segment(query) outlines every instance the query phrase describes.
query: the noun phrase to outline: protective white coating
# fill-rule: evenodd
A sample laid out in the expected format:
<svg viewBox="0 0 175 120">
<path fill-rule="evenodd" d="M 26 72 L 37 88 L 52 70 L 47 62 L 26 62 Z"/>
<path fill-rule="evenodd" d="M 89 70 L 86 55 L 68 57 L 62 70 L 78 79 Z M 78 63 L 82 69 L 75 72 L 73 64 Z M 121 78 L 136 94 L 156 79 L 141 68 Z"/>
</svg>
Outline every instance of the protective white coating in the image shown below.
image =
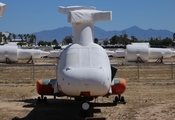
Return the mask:
<svg viewBox="0 0 175 120">
<path fill-rule="evenodd" d="M 63 50 L 54 50 L 50 51 L 49 57 L 59 57 L 62 51 Z"/>
<path fill-rule="evenodd" d="M 45 52 L 40 50 L 32 49 L 18 49 L 18 58 L 19 60 L 23 60 L 28 59 L 32 57 L 33 58 L 40 58 L 44 56 L 48 56 L 49 54 L 49 52 Z"/>
<path fill-rule="evenodd" d="M 67 14 L 68 15 L 70 11 L 79 10 L 85 9 L 88 10 L 95 10 L 96 8 L 92 6 L 66 6 L 68 7 L 63 6 L 59 6 L 58 12 L 59 10 L 60 13 Z"/>
<path fill-rule="evenodd" d="M 114 56 L 117 57 L 125 57 L 125 49 L 118 49 L 117 51 L 116 49 Z"/>
<path fill-rule="evenodd" d="M 6 57 L 7 58 L 12 61 L 17 62 L 18 61 L 18 57 L 17 48 L 18 50 L 17 46 L 0 46 L 0 62 L 5 62 L 6 61 Z"/>
<path fill-rule="evenodd" d="M 111 12 L 110 11 L 106 11 L 90 10 L 77 10 L 69 12 L 68 17 L 68 22 L 75 23 L 83 23 L 81 22 L 88 23 L 93 23 L 99 21 L 103 21 L 110 20 L 112 19 L 111 14 Z"/>
<path fill-rule="evenodd" d="M 94 29 L 92 24 L 91 23 L 87 23 L 81 24 L 73 23 L 72 26 L 73 42 L 76 43 L 83 45 L 87 45 L 93 42 L 93 33 Z"/>
<path fill-rule="evenodd" d="M 166 49 L 168 48 L 164 49 L 166 48 L 149 48 L 150 55 L 149 58 L 154 59 L 159 58 L 163 56 L 163 58 L 168 58 L 172 57 L 173 53 L 172 55 L 172 50 L 170 49 Z"/>
<path fill-rule="evenodd" d="M 108 56 L 115 56 L 115 52 L 107 49 L 105 49 Z"/>
<path fill-rule="evenodd" d="M 173 56 L 175 56 L 175 51 L 170 50 L 172 49 L 166 48 L 150 48 L 150 45 L 147 43 L 133 43 L 135 44 L 128 45 L 126 46 L 125 57 L 128 62 L 133 62 L 137 61 L 138 56 L 139 57 L 144 61 L 148 61 L 150 59 L 157 59 L 162 57 L 165 58 L 169 58 Z"/>
<path fill-rule="evenodd" d="M 0 2 L 0 19 L 2 17 L 6 8 L 6 4 Z"/>
<path fill-rule="evenodd" d="M 73 44 L 70 45 L 63 50 L 60 56 L 59 62 L 57 68 L 57 83 L 62 92 L 70 96 L 81 96 L 81 93 L 84 92 L 88 93 L 91 96 L 98 96 L 107 94 L 108 90 L 110 89 L 111 77 L 111 71 L 110 62 L 105 50 L 100 46 L 94 43 L 93 41 L 94 37 L 93 36 L 93 30 L 95 21 L 111 20 L 111 12 L 106 12 L 94 10 L 85 9 L 81 10 L 78 7 L 78 10 L 77 10 L 73 8 L 69 9 L 69 7 L 65 7 L 65 11 L 70 11 L 68 12 L 63 12 L 68 14 L 68 21 L 72 22 L 72 26 Z M 54 91 L 55 92 L 56 92 L 57 86 L 55 86 Z M 89 17 L 91 15 L 92 19 Z M 61 10 L 64 11 L 64 9 Z M 79 17 L 77 16 L 80 15 Z"/>
<path fill-rule="evenodd" d="M 11 62 L 18 62 L 18 60 L 24 60 L 28 59 L 32 57 L 33 58 L 40 58 L 44 56 L 47 56 L 51 53 L 43 51 L 34 49 L 18 49 L 18 46 L 14 45 L 2 45 L 4 46 L 0 46 L 0 62 L 6 62 L 7 57 Z"/>
<path fill-rule="evenodd" d="M 89 6 L 85 7 L 87 6 L 69 6 L 67 7 L 59 6 L 59 12 L 64 13 L 62 14 L 67 14 L 68 16 L 68 22 L 75 23 L 93 23 L 97 21 L 103 21 L 112 20 L 112 12 L 110 11 L 103 11 L 95 10 L 95 7 Z"/>
<path fill-rule="evenodd" d="M 138 61 L 137 60 L 138 56 L 139 57 L 144 61 L 148 61 L 149 57 L 149 46 L 147 45 L 127 45 L 126 48 L 125 55 L 125 59 L 130 62 Z"/>
</svg>

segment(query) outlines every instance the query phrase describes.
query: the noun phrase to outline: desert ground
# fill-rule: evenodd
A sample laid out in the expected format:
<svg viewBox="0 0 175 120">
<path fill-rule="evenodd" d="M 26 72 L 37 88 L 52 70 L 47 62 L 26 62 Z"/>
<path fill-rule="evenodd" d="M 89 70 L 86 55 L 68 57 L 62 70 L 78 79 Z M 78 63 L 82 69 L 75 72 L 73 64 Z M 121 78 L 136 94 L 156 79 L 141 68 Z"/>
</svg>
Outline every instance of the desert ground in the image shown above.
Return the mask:
<svg viewBox="0 0 175 120">
<path fill-rule="evenodd" d="M 93 117 L 96 118 L 103 117 L 107 120 L 163 120 L 175 120 L 175 75 L 171 73 L 175 71 L 175 67 L 169 66 L 165 66 L 161 64 L 156 65 L 148 65 L 138 66 L 140 67 L 139 71 L 137 65 L 131 66 L 114 66 L 119 69 L 115 77 L 121 77 L 126 79 L 127 83 L 127 87 L 125 93 L 121 95 L 124 96 L 127 104 L 113 104 L 114 95 L 107 97 L 99 97 L 98 99 L 91 101 Z M 30 78 L 28 83 L 26 78 L 26 82 L 23 85 L 23 79 L 20 83 L 20 78 L 14 81 L 6 82 L 8 81 L 3 82 L 1 76 L 0 85 L 0 119 L 3 120 L 75 120 L 79 119 L 80 102 L 74 101 L 73 98 L 66 97 L 62 97 L 54 99 L 52 96 L 48 96 L 48 103 L 36 104 L 37 98 L 39 96 L 36 91 L 35 81 L 31 82 Z M 8 71 L 12 72 L 10 76 L 3 76 L 6 77 L 12 77 L 20 73 L 17 71 L 11 71 L 6 68 L 2 68 L 4 69 L 0 69 L 1 75 L 6 73 Z M 111 59 L 113 63 L 119 60 L 115 59 Z M 23 74 L 21 73 L 20 77 L 23 77 Z M 2 72 L 5 71 L 5 73 Z"/>
</svg>

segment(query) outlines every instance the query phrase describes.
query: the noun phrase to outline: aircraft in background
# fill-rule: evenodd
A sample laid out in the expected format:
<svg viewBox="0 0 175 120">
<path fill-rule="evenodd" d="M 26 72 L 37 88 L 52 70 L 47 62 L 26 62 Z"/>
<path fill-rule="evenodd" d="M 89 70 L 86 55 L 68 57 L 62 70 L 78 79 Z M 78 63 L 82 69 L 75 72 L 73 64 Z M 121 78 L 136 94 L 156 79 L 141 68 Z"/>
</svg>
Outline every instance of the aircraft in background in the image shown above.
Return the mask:
<svg viewBox="0 0 175 120">
<path fill-rule="evenodd" d="M 119 101 L 125 103 L 124 97 L 120 95 L 125 92 L 126 86 L 126 81 L 121 78 L 114 78 L 117 69 L 111 67 L 109 59 L 105 49 L 98 45 L 93 42 L 93 38 L 94 23 L 100 21 L 112 20 L 112 11 L 103 11 L 95 10 L 95 7 L 73 6 L 67 7 L 59 6 L 59 12 L 63 13 L 68 15 L 68 22 L 71 22 L 72 24 L 73 43 L 67 47 L 62 51 L 57 64 L 56 69 L 56 79 L 43 79 L 37 81 L 37 92 L 42 96 L 38 98 L 38 102 L 48 99 L 44 95 L 53 95 L 54 97 L 67 96 L 72 97 L 76 100 L 82 101 L 82 107 L 84 110 L 88 110 L 90 106 L 89 102 L 95 98 L 102 96 L 116 95 L 115 99 L 113 102 L 117 103 Z"/>
<path fill-rule="evenodd" d="M 43 51 L 34 49 L 19 49 L 17 45 L 15 44 L 6 44 L 2 46 L 0 46 L 0 64 L 1 62 L 10 63 L 15 63 L 19 61 L 17 60 L 24 60 L 28 59 L 28 64 L 31 60 L 33 64 L 33 58 L 40 58 L 48 55 L 51 53 Z M 0 18 L 2 17 L 6 8 L 6 4 L 0 2 Z"/>
<path fill-rule="evenodd" d="M 6 4 L 0 2 L 0 19 L 2 17 L 6 8 Z"/>
<path fill-rule="evenodd" d="M 154 48 L 150 47 L 150 44 L 148 43 L 134 43 L 126 45 L 126 49 L 122 49 L 122 50 L 119 49 L 115 51 L 114 57 L 123 57 L 125 58 L 127 62 L 148 62 L 150 58 L 151 59 L 157 59 L 156 62 L 163 62 L 163 58 L 170 58 L 174 56 L 175 56 L 175 51 L 169 48 Z"/>
<path fill-rule="evenodd" d="M 7 44 L 0 46 L 0 63 L 16 63 L 20 60 L 28 60 L 27 63 L 32 62 L 33 64 L 33 59 L 38 58 L 45 57 L 43 56 L 47 56 L 51 53 L 44 51 L 43 51 L 39 49 L 23 49 L 17 48 L 19 47 L 15 44 Z"/>
<path fill-rule="evenodd" d="M 70 45 L 72 44 L 67 45 L 57 46 L 53 48 L 55 50 L 48 51 L 51 53 L 46 57 L 54 58 L 58 58 L 63 50 Z"/>
</svg>

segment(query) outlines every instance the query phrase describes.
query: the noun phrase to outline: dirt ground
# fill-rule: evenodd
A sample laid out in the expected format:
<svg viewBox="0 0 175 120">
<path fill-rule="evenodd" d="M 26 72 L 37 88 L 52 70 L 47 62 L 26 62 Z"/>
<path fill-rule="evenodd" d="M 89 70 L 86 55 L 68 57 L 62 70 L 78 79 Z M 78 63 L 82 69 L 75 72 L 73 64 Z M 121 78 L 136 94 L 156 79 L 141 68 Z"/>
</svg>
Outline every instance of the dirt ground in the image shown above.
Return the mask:
<svg viewBox="0 0 175 120">
<path fill-rule="evenodd" d="M 120 104 L 114 105 L 112 102 L 115 96 L 110 96 L 109 98 L 103 97 L 98 98 L 96 101 L 92 101 L 91 104 L 93 106 L 92 111 L 94 118 L 100 117 L 104 117 L 108 120 L 164 120 L 175 120 L 175 82 L 167 83 L 142 83 L 128 82 L 126 91 L 123 95 L 126 101 L 126 104 Z M 35 85 L 29 85 L 18 85 L 0 86 L 0 120 L 77 120 L 79 117 L 80 105 L 81 103 L 69 98 L 65 97 L 57 98 L 55 101 L 52 96 L 48 96 L 48 102 L 46 105 L 45 103 L 41 104 L 36 104 L 36 100 L 38 96 Z"/>
<path fill-rule="evenodd" d="M 173 76 L 171 76 L 171 70 L 173 74 L 175 69 L 169 69 L 172 67 L 161 66 L 155 67 L 156 69 L 152 68 L 154 67 L 141 66 L 139 80 L 137 74 L 138 70 L 133 66 L 127 67 L 129 66 L 117 66 L 118 70 L 116 77 L 121 77 L 126 78 L 127 84 L 127 89 L 123 95 L 126 101 L 126 104 L 119 104 L 115 105 L 113 102 L 115 96 L 113 95 L 108 98 L 104 97 L 100 97 L 97 99 L 90 102 L 92 107 L 91 111 L 94 118 L 104 117 L 107 120 L 169 120 L 175 120 L 175 80 Z M 48 104 L 36 104 L 37 98 L 39 96 L 36 91 L 36 87 L 34 83 L 21 84 L 19 83 L 14 85 L 15 81 L 10 83 L 5 83 L 1 82 L 0 87 L 0 120 L 78 120 L 81 107 L 80 108 L 81 103 L 73 100 L 73 98 L 63 97 L 57 98 L 55 101 L 52 96 L 48 96 Z M 15 71 L 13 71 L 16 75 Z"/>
</svg>

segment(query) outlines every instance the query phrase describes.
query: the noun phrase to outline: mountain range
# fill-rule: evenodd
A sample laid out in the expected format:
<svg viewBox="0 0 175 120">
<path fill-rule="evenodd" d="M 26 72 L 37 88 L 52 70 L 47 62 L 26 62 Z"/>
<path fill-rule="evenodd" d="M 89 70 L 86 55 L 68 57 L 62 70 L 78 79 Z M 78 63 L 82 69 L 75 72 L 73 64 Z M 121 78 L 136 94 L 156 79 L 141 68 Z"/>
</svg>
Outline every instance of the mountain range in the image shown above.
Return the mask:
<svg viewBox="0 0 175 120">
<path fill-rule="evenodd" d="M 129 28 L 119 31 L 115 30 L 111 31 L 107 31 L 100 28 L 96 26 L 94 26 L 94 38 L 98 38 L 100 40 L 109 39 L 113 36 L 115 35 L 119 36 L 125 34 L 127 34 L 129 39 L 133 34 L 137 39 L 141 40 L 139 39 L 147 40 L 151 38 L 156 38 L 163 39 L 167 37 L 172 38 L 174 33 L 168 30 L 156 30 L 151 28 L 146 30 L 140 28 L 136 26 L 133 26 Z M 55 39 L 58 41 L 62 41 L 66 36 L 71 36 L 72 34 L 72 28 L 70 27 L 61 27 L 63 28 L 59 28 L 51 30 L 45 30 L 38 32 L 32 33 L 37 36 L 37 41 L 41 40 L 46 41 L 51 41 Z"/>
</svg>

